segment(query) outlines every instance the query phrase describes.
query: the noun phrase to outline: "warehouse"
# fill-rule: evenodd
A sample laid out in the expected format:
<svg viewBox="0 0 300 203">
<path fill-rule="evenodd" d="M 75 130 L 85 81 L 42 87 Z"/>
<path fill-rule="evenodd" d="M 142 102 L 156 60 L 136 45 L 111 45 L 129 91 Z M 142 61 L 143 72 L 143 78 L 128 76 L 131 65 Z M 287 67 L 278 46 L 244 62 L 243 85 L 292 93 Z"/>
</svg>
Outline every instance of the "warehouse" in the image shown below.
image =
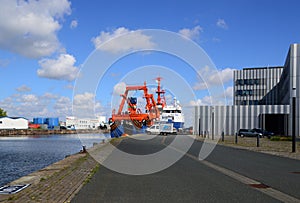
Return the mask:
<svg viewBox="0 0 300 203">
<path fill-rule="evenodd" d="M 245 68 L 241 70 L 234 71 L 234 83 L 233 106 L 195 106 L 195 124 L 194 133 L 199 135 L 204 134 L 216 134 L 220 135 L 223 131 L 225 135 L 234 135 L 240 129 L 245 128 L 249 129 L 254 128 L 260 128 L 265 129 L 279 135 L 290 135 L 295 134 L 299 136 L 300 132 L 300 62 L 300 44 L 291 44 L 284 66 L 251 68 Z"/>
<path fill-rule="evenodd" d="M 99 116 L 95 118 L 79 118 L 72 116 L 67 116 L 66 119 L 66 127 L 69 129 L 77 129 L 75 130 L 82 129 L 99 129 L 97 128 L 101 125 L 99 124 L 105 122 L 106 118 L 103 116 Z"/>
<path fill-rule="evenodd" d="M 0 117 L 0 129 L 28 129 L 28 120 L 22 117 Z"/>
</svg>

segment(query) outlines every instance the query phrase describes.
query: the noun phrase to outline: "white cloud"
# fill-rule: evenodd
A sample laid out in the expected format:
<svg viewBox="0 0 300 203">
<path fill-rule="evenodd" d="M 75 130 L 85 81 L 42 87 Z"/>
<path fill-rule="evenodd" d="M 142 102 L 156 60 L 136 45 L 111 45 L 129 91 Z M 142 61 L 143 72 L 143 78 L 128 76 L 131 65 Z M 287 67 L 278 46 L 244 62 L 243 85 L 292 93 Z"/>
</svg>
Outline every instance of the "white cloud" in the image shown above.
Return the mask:
<svg viewBox="0 0 300 203">
<path fill-rule="evenodd" d="M 126 28 L 122 27 L 121 27 L 111 32 L 106 32 L 102 31 L 99 36 L 92 38 L 91 42 L 92 41 L 96 49 L 105 51 L 113 53 L 125 52 L 126 51 L 136 49 L 149 49 L 154 47 L 156 45 L 152 42 L 151 41 L 151 37 L 143 34 L 141 30 L 138 30 L 132 31 Z M 109 43 L 105 43 L 105 42 L 109 41 Z"/>
<path fill-rule="evenodd" d="M 73 90 L 74 88 L 73 84 L 69 84 L 64 87 L 66 89 Z"/>
<path fill-rule="evenodd" d="M 101 114 L 102 107 L 100 103 L 100 102 L 95 100 L 95 94 L 87 92 L 84 93 L 75 95 L 73 99 L 73 115 L 80 118 L 93 118 L 96 116 Z"/>
<path fill-rule="evenodd" d="M 43 97 L 41 98 L 50 99 L 58 99 L 59 97 L 59 96 L 52 93 L 46 93 L 40 97 Z"/>
<path fill-rule="evenodd" d="M 75 29 L 78 25 L 78 21 L 76 20 L 72 20 L 70 24 L 70 28 L 73 29 Z"/>
<path fill-rule="evenodd" d="M 199 76 L 199 80 L 193 87 L 194 90 L 202 90 L 207 89 L 212 86 L 215 86 L 224 84 L 229 82 L 232 81 L 233 77 L 233 72 L 235 69 L 230 68 L 226 68 L 218 71 L 210 68 L 207 66 L 198 71 Z"/>
<path fill-rule="evenodd" d="M 200 106 L 207 105 L 213 105 L 213 101 L 211 96 L 206 96 L 201 99 L 199 99 L 195 101 L 196 100 L 191 100 L 189 104 L 191 106 L 198 106 L 202 105 Z"/>
<path fill-rule="evenodd" d="M 224 19 L 218 19 L 216 23 L 216 25 L 220 28 L 224 29 L 228 29 L 228 26 Z"/>
<path fill-rule="evenodd" d="M 117 95 L 120 96 L 118 95 L 124 94 L 124 93 L 126 89 L 126 83 L 122 82 L 119 83 L 114 86 L 113 94 L 116 95 Z"/>
<path fill-rule="evenodd" d="M 217 85 L 218 84 L 220 83 L 216 82 L 216 81 L 220 80 L 217 78 L 220 78 L 224 84 L 225 83 L 231 81 L 232 81 L 233 77 L 233 73 L 234 69 L 228 68 L 226 68 L 222 70 L 217 71 L 219 72 L 218 73 L 214 74 L 209 77 L 209 82 L 213 84 L 214 84 L 215 81 Z"/>
<path fill-rule="evenodd" d="M 62 80 L 73 81 L 77 76 L 79 69 L 76 67 L 74 65 L 76 61 L 74 57 L 72 55 L 66 54 L 60 54 L 60 56 L 56 59 L 43 59 L 39 61 L 39 65 L 41 66 L 41 69 L 38 69 L 37 72 L 38 76 L 47 78 L 51 79 Z"/>
<path fill-rule="evenodd" d="M 232 100 L 233 98 L 233 93 L 234 89 L 233 86 L 230 86 L 226 88 L 224 94 L 224 96 L 227 98 L 225 99 Z"/>
<path fill-rule="evenodd" d="M 190 106 L 207 106 L 222 105 L 226 105 L 227 103 L 224 98 L 225 97 L 221 98 L 219 96 L 215 97 L 210 96 L 206 96 L 202 98 L 195 101 L 194 100 L 190 101 Z"/>
<path fill-rule="evenodd" d="M 22 97 L 20 99 L 22 100 L 18 100 L 26 103 L 30 103 L 34 104 L 38 102 L 39 100 L 37 96 L 32 94 L 28 94 L 26 95 L 22 95 Z"/>
<path fill-rule="evenodd" d="M 67 97 L 62 96 L 57 99 L 55 104 L 54 105 L 54 109 L 58 116 L 59 115 L 63 115 L 68 116 L 72 114 L 70 114 L 71 112 L 71 100 Z"/>
<path fill-rule="evenodd" d="M 0 106 L 6 111 L 9 116 L 19 116 L 31 119 L 35 117 L 58 117 L 61 119 L 65 119 L 65 115 L 66 116 L 71 114 L 71 107 L 72 107 L 70 99 L 66 97 L 57 95 L 50 93 L 46 93 L 42 95 L 28 94 L 15 94 L 0 101 Z"/>
<path fill-rule="evenodd" d="M 60 21 L 64 15 L 67 15 L 71 13 L 70 2 L 66 0 L 38 1 L 30 1 L 20 0 L 16 1 L 8 0 L 2 0 L 0 10 L 0 48 L 6 50 L 31 58 L 37 58 L 50 55 L 59 49 L 60 45 L 57 35 L 58 30 L 60 30 L 61 26 Z"/>
<path fill-rule="evenodd" d="M 15 89 L 19 92 L 30 92 L 31 90 L 31 88 L 25 85 L 23 85 Z"/>
<path fill-rule="evenodd" d="M 195 100 L 191 100 L 189 103 L 190 106 L 199 106 L 216 105 L 232 105 L 233 95 L 233 88 L 234 87 L 230 86 L 226 88 L 223 93 L 218 95 L 212 96 L 204 96 L 203 98 Z"/>
<path fill-rule="evenodd" d="M 179 30 L 179 34 L 183 35 L 185 37 L 190 39 L 195 40 L 199 38 L 200 32 L 204 31 L 203 30 L 202 27 L 201 27 L 198 25 L 191 29 L 184 28 L 184 29 Z"/>
</svg>

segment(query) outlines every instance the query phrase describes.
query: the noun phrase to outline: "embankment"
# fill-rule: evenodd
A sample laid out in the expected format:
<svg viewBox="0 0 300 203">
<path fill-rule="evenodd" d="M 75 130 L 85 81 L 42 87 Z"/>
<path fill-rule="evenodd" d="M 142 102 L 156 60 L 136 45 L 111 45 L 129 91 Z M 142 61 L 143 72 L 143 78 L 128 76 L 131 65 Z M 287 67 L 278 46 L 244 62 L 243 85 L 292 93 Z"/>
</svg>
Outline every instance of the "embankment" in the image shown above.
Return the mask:
<svg viewBox="0 0 300 203">
<path fill-rule="evenodd" d="M 31 202 L 70 202 L 77 192 L 81 189 L 84 184 L 88 183 L 95 172 L 99 169 L 100 165 L 89 153 L 79 153 L 69 156 L 64 159 L 45 168 L 30 174 L 14 181 L 8 185 L 17 185 L 30 184 L 27 188 L 15 194 L 0 194 L 0 202 L 12 202 L 16 203 Z M 111 140 L 107 140 L 104 144 L 103 142 L 96 144 L 90 149 L 88 149 L 89 152 L 101 150 L 107 146 L 107 144 Z M 111 144 L 117 145 L 123 139 L 113 139 Z"/>
<path fill-rule="evenodd" d="M 80 134 L 97 133 L 109 133 L 109 131 L 97 130 L 84 130 L 86 129 L 78 130 L 42 130 L 24 129 L 1 129 L 0 132 L 0 136 L 8 136 L 12 137 L 17 136 L 28 136 L 43 135 L 62 134 Z"/>
</svg>

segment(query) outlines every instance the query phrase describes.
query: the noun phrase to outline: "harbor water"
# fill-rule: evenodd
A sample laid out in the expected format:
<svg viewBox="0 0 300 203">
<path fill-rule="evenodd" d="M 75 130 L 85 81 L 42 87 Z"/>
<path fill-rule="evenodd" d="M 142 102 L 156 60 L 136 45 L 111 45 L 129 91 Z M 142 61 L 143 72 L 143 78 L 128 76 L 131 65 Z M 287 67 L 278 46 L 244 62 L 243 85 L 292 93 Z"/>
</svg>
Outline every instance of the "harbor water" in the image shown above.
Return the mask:
<svg viewBox="0 0 300 203">
<path fill-rule="evenodd" d="M 99 143 L 103 140 L 109 138 L 109 134 L 73 134 L 69 135 L 51 135 L 47 136 L 45 135 L 30 137 L 0 137 L 0 187 L 12 181 L 28 174 L 41 169 L 58 161 L 63 159 L 67 156 L 80 152 L 82 150 L 82 146 L 91 147 L 95 143 Z"/>
</svg>

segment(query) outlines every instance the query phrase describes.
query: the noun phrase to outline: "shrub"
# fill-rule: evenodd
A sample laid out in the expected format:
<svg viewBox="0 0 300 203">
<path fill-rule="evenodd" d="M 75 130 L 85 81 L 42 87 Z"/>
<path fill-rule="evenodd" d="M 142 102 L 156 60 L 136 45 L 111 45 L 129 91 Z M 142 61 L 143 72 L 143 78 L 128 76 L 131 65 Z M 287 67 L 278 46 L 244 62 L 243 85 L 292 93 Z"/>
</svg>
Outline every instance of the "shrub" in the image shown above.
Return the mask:
<svg viewBox="0 0 300 203">
<path fill-rule="evenodd" d="M 274 136 L 269 139 L 272 141 L 292 141 L 292 137 L 288 136 Z"/>
</svg>

